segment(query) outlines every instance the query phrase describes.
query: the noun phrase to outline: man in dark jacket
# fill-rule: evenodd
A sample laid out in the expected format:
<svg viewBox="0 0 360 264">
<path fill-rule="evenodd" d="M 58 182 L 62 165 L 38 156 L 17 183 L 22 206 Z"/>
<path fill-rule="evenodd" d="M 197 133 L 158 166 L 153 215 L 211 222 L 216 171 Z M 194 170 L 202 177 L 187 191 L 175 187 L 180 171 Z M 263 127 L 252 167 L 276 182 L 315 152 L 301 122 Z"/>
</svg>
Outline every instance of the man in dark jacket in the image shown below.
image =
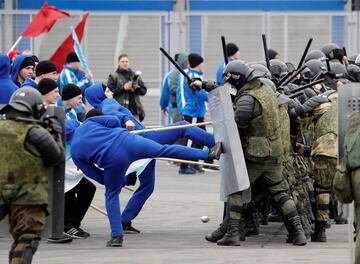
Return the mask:
<svg viewBox="0 0 360 264">
<path fill-rule="evenodd" d="M 127 54 L 121 54 L 118 59 L 118 66 L 117 70 L 113 73 L 109 75 L 107 85 L 114 94 L 114 98 L 122 105 L 130 110 L 133 115 L 139 120 L 141 121 L 145 118 L 145 113 L 139 96 L 143 96 L 147 93 L 147 89 L 142 80 L 140 76 L 140 73 L 136 72 L 129 68 L 129 58 Z"/>
</svg>

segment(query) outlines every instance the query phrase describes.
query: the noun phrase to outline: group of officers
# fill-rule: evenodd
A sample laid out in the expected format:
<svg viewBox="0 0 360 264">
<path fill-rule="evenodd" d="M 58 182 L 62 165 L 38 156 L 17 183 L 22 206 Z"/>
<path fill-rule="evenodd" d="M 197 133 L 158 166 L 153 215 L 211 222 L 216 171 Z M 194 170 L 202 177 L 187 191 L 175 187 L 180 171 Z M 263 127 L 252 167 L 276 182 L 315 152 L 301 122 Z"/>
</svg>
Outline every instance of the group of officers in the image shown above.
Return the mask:
<svg viewBox="0 0 360 264">
<path fill-rule="evenodd" d="M 224 206 L 223 222 L 217 229 L 205 237 L 220 246 L 239 246 L 246 236 L 259 234 L 259 217 L 262 224 L 266 224 L 271 210 L 281 218 L 288 231 L 287 242 L 296 245 L 305 245 L 310 238 L 312 242 L 326 242 L 326 230 L 329 226 L 329 216 L 330 204 L 336 204 L 336 197 L 332 195 L 332 184 L 336 169 L 338 152 L 337 89 L 346 89 L 346 83 L 360 81 L 360 56 L 346 57 L 342 48 L 334 44 L 327 44 L 320 50 L 313 50 L 308 53 L 303 64 L 296 69 L 293 64 L 274 58 L 267 62 L 244 62 L 239 57 L 222 66 L 222 81 L 207 81 L 196 78 L 189 80 L 186 92 L 192 94 L 209 92 L 214 89 L 229 89 L 251 186 L 252 200 L 245 204 L 242 191 L 230 194 Z M 85 94 L 89 101 L 96 110 L 91 110 L 83 124 L 69 121 L 71 155 L 74 162 L 87 176 L 104 185 L 106 190 L 106 202 L 112 234 L 107 246 L 122 246 L 124 222 L 122 227 L 118 196 L 122 187 L 127 184 L 123 175 L 130 163 L 140 158 L 169 157 L 192 159 L 218 159 L 223 151 L 220 141 L 216 144 L 212 135 L 197 128 L 187 129 L 174 133 L 139 135 L 131 135 L 126 129 L 143 129 L 142 125 L 132 114 L 113 99 L 114 92 L 104 85 L 93 85 Z M 39 235 L 44 226 L 47 201 L 47 168 L 65 161 L 65 151 L 56 129 L 57 121 L 46 122 L 42 119 L 46 110 L 43 97 L 29 88 L 20 88 L 13 93 L 8 104 L 0 110 L 3 117 L 0 123 L 1 160 L 0 175 L 0 219 L 8 213 L 14 241 L 9 256 L 9 263 L 31 263 L 32 256 L 38 247 Z M 349 120 L 349 128 L 345 164 L 347 177 L 351 177 L 355 206 L 360 202 L 357 190 L 360 146 L 359 135 L 360 130 L 358 113 L 354 113 Z M 209 151 L 164 145 L 173 143 L 182 137 L 187 137 L 208 147 Z M 65 87 L 66 99 L 70 100 L 82 93 L 78 89 Z M 357 238 L 356 263 L 360 263 L 360 242 Z M 154 175 L 154 160 L 144 176 Z M 136 213 L 129 213 L 129 226 L 141 209 L 142 205 Z M 192 56 L 196 67 L 202 63 L 202 58 Z M 356 206 L 357 221 L 360 219 L 360 209 Z M 120 164 L 116 164 L 119 156 L 125 157 Z M 233 49 L 234 43 L 227 46 Z M 133 144 L 143 148 L 134 148 Z M 341 212 L 337 216 L 341 221 Z"/>
</svg>

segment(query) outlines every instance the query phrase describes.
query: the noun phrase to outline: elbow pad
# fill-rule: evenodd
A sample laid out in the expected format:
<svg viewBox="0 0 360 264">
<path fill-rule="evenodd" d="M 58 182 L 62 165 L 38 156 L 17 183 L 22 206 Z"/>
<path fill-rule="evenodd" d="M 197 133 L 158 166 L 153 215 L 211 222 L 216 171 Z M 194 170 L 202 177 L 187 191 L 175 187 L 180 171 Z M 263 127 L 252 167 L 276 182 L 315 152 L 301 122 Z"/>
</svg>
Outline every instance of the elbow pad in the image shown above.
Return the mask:
<svg viewBox="0 0 360 264">
<path fill-rule="evenodd" d="M 65 161 L 65 152 L 62 146 L 58 144 L 47 130 L 42 127 L 35 127 L 30 130 L 27 135 L 26 140 L 26 144 L 30 144 L 34 146 L 39 153 L 46 167 L 47 166 L 54 166 L 59 164 Z"/>
</svg>

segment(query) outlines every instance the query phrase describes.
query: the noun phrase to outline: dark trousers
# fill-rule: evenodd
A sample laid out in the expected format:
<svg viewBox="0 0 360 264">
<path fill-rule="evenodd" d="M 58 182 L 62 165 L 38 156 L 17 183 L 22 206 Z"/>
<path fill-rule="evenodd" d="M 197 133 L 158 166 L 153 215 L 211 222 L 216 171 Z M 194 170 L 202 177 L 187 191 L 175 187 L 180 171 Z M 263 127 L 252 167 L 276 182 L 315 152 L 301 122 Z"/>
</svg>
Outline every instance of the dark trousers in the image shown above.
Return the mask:
<svg viewBox="0 0 360 264">
<path fill-rule="evenodd" d="M 65 193 L 65 226 L 68 227 L 73 226 L 80 227 L 81 222 L 85 215 L 93 199 L 96 189 L 95 185 L 90 181 L 84 177 L 74 188 L 69 191 Z"/>
</svg>

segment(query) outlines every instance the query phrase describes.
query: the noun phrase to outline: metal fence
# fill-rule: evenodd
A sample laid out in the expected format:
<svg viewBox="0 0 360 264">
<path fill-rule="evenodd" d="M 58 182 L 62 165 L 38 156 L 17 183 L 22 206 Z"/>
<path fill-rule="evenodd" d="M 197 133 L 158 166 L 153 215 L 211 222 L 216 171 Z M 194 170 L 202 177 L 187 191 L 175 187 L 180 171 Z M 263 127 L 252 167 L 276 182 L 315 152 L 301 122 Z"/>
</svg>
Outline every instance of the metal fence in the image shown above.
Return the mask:
<svg viewBox="0 0 360 264">
<path fill-rule="evenodd" d="M 224 35 L 228 42 L 234 42 L 239 46 L 242 59 L 246 61 L 263 60 L 261 34 L 266 33 L 268 41 L 268 47 L 277 50 L 285 61 L 298 62 L 307 42 L 310 37 L 314 39 L 311 49 L 318 49 L 325 43 L 334 42 L 342 46 L 347 46 L 349 55 L 360 51 L 359 30 L 360 17 L 358 12 L 309 13 L 243 12 L 158 12 L 152 13 L 92 12 L 89 17 L 83 41 L 83 47 L 91 63 L 96 78 L 102 81 L 107 80 L 105 73 L 113 71 L 116 66 L 116 58 L 121 52 L 125 52 L 134 57 L 132 63 L 135 68 L 144 68 L 143 74 L 154 89 L 160 88 L 162 76 L 172 67 L 160 54 L 158 47 L 162 46 L 172 55 L 178 52 L 196 52 L 204 55 L 206 66 L 206 77 L 212 79 L 215 75 L 217 65 L 222 59 L 220 36 Z M 36 38 L 24 38 L 17 48 L 21 50 L 29 49 L 44 59 L 52 54 L 69 33 L 69 25 L 75 25 L 81 18 L 81 13 L 77 11 L 69 11 L 75 18 L 57 22 L 50 33 Z M 36 11 L 17 10 L 11 11 L 1 10 L 0 15 L 0 51 L 6 52 L 30 22 Z"/>
</svg>

